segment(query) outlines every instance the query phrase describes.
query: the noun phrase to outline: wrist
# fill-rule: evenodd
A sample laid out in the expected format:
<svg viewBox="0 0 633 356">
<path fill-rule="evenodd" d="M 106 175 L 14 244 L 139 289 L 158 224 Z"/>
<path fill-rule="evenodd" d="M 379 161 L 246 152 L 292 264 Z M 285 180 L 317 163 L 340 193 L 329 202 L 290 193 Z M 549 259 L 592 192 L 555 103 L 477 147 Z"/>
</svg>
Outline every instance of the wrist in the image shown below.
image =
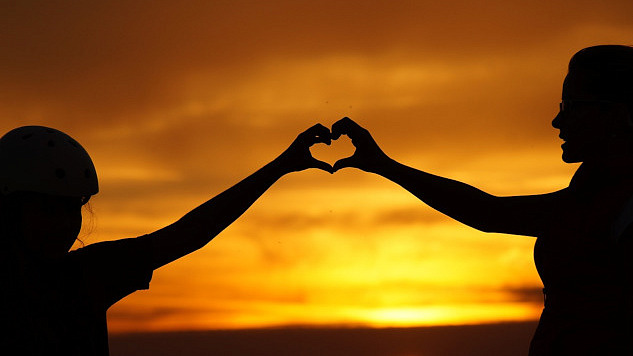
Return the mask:
<svg viewBox="0 0 633 356">
<path fill-rule="evenodd" d="M 282 154 L 276 158 L 266 165 L 266 167 L 270 174 L 278 178 L 282 177 L 286 174 L 293 172 L 293 171 L 287 163 Z"/>
<path fill-rule="evenodd" d="M 377 161 L 372 170 L 373 173 L 386 177 L 387 176 L 400 164 L 396 161 L 385 155 L 383 158 Z"/>
</svg>

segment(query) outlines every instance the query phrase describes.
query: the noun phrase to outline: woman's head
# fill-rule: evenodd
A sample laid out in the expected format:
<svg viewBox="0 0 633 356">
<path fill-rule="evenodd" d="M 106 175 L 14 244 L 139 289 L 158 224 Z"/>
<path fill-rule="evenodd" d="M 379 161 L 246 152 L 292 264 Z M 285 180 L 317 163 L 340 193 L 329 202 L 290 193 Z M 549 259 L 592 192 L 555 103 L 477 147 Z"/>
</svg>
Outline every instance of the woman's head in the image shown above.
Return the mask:
<svg viewBox="0 0 633 356">
<path fill-rule="evenodd" d="M 599 100 L 611 101 L 626 104 L 630 109 L 633 108 L 633 47 L 618 45 L 601 45 L 586 48 L 579 51 L 571 58 L 568 70 L 568 76 L 578 76 L 582 78 L 586 92 Z"/>
<path fill-rule="evenodd" d="M 91 196 L 98 192 L 98 183 L 95 168 L 88 154 L 79 143 L 61 131 L 41 126 L 27 126 L 12 130 L 0 139 L 0 221 L 3 244 L 11 243 L 39 255 L 55 256 L 68 251 L 77 237 L 81 226 L 81 208 Z"/>
<path fill-rule="evenodd" d="M 552 123 L 554 127 L 560 129 L 560 136 L 565 142 L 563 146 L 563 160 L 570 163 L 604 159 L 605 155 L 614 154 L 616 146 L 620 149 L 625 146 L 633 147 L 633 122 L 631 121 L 633 112 L 633 47 L 614 45 L 604 45 L 585 48 L 576 53 L 570 61 L 568 73 L 563 84 L 561 110 Z"/>
</svg>

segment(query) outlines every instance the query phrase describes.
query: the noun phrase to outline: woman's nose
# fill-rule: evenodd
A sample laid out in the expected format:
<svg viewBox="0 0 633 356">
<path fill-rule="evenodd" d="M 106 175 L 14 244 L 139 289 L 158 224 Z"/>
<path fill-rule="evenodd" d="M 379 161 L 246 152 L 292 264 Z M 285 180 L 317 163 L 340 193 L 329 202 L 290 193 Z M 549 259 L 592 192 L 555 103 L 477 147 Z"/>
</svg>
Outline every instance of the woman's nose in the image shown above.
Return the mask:
<svg viewBox="0 0 633 356">
<path fill-rule="evenodd" d="M 560 129 L 561 122 L 562 118 L 562 114 L 560 111 L 554 118 L 551 123 L 554 128 L 559 129 Z"/>
</svg>

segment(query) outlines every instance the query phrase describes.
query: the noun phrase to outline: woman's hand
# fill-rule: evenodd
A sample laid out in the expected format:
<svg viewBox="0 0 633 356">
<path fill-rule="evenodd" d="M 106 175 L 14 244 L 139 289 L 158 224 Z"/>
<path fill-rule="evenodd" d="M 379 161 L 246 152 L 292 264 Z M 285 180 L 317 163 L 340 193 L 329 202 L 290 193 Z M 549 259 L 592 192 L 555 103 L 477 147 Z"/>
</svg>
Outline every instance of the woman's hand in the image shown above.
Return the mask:
<svg viewBox="0 0 633 356">
<path fill-rule="evenodd" d="M 315 159 L 311 154 L 310 147 L 318 143 L 331 144 L 331 134 L 329 129 L 320 124 L 316 124 L 302 133 L 298 135 L 291 145 L 275 160 L 287 173 L 292 172 L 301 171 L 310 168 L 317 168 L 333 174 L 334 168 L 328 163 Z"/>
<path fill-rule="evenodd" d="M 344 117 L 332 126 L 332 130 L 331 139 L 336 140 L 342 135 L 347 135 L 351 140 L 356 149 L 352 156 L 338 160 L 333 166 L 334 172 L 346 167 L 354 167 L 369 172 L 380 174 L 381 168 L 384 168 L 391 160 L 379 147 L 369 132 L 369 131 L 359 125 L 348 117 Z"/>
</svg>

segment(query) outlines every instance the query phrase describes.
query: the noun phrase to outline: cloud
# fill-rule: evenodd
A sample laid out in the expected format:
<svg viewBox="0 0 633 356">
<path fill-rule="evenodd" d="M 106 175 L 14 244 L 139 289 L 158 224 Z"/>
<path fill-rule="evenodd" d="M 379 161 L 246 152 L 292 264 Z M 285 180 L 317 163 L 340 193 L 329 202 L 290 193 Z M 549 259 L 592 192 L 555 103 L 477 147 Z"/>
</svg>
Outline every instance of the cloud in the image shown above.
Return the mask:
<svg viewBox="0 0 633 356">
<path fill-rule="evenodd" d="M 0 116 L 0 132 L 22 124 L 42 124 L 68 131 L 88 147 L 100 167 L 110 170 L 119 165 L 145 171 L 169 172 L 191 183 L 192 176 L 210 180 L 227 174 L 227 165 L 237 170 L 230 176 L 237 179 L 280 153 L 300 131 L 317 121 L 329 125 L 342 116 L 350 116 L 369 128 L 386 150 L 396 157 L 420 159 L 421 152 L 431 152 L 443 162 L 472 159 L 503 147 L 556 147 L 556 134 L 548 125 L 555 112 L 566 61 L 577 45 L 566 38 L 583 26 L 596 26 L 596 34 L 580 38 L 627 38 L 631 26 L 623 15 L 633 6 L 627 1 L 609 1 L 597 7 L 585 2 L 567 4 L 542 1 L 523 7 L 496 0 L 474 5 L 465 0 L 453 3 L 372 1 L 360 3 L 284 1 L 263 3 L 249 1 L 121 2 L 69 4 L 64 2 L 15 2 L 2 4 L 7 29 L 0 38 L 4 53 L 0 58 Z M 118 172 L 103 175 L 122 177 Z"/>
<path fill-rule="evenodd" d="M 3 4 L 3 22 L 5 26 L 1 40 L 3 55 L 0 59 L 4 105 L 19 121 L 21 116 L 51 115 L 62 124 L 81 126 L 87 119 L 92 126 L 121 120 L 157 109 L 176 106 L 186 99 L 183 95 L 190 80 L 203 72 L 218 91 L 249 76 L 265 62 L 288 63 L 336 55 L 370 57 L 391 53 L 404 53 L 413 60 L 470 61 L 504 57 L 512 53 L 524 55 L 571 29 L 588 24 L 631 27 L 626 14 L 631 13 L 633 5 L 626 1 L 603 2 L 600 7 L 585 1 L 570 3 L 541 1 L 522 7 L 503 1 L 496 0 L 475 4 L 464 0 L 451 3 L 371 1 L 362 3 L 289 1 L 266 3 L 248 1 L 122 2 L 89 3 L 43 2 L 11 2 Z"/>
</svg>

